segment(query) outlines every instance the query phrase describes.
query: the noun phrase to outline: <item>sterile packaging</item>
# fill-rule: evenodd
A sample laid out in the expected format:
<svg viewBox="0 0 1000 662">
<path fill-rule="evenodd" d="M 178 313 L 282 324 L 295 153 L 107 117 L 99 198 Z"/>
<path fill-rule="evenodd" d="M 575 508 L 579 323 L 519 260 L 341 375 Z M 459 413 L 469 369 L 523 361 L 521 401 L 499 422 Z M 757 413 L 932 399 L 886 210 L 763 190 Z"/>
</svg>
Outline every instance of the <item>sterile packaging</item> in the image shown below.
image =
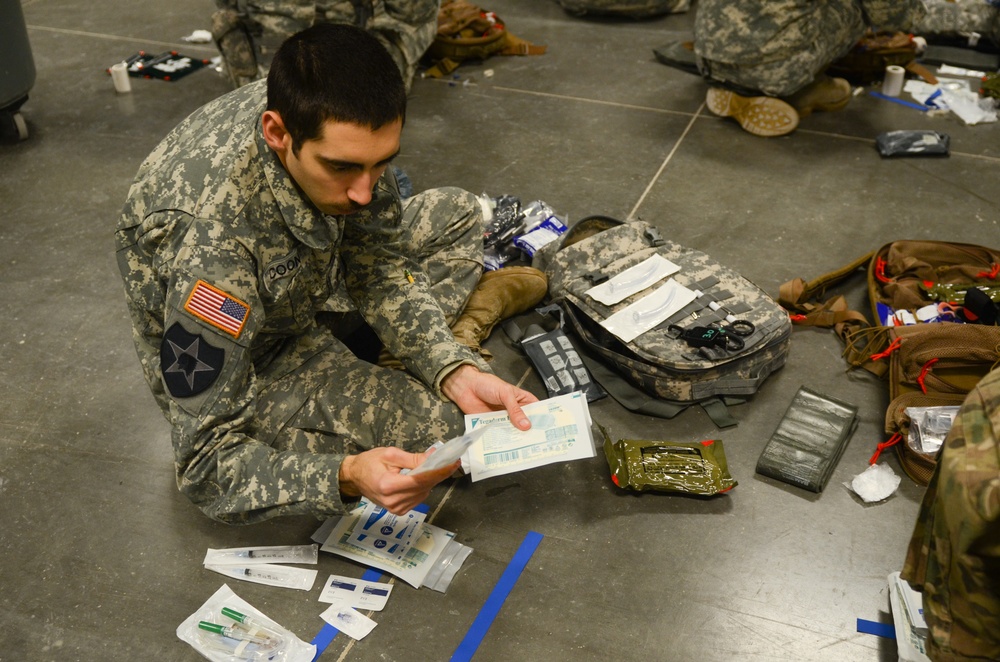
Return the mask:
<svg viewBox="0 0 1000 662">
<path fill-rule="evenodd" d="M 527 233 L 515 238 L 514 243 L 529 256 L 534 256 L 536 251 L 555 240 L 567 231 L 567 226 L 562 220 L 552 215 L 534 229 Z"/>
<path fill-rule="evenodd" d="M 263 661 L 284 662 L 311 662 L 316 653 L 316 647 L 303 641 L 236 595 L 227 585 L 223 585 L 208 601 L 179 625 L 176 631 L 178 638 L 192 646 L 202 656 L 215 662 Z"/>
<path fill-rule="evenodd" d="M 905 409 L 905 413 L 910 419 L 910 427 L 907 442 L 912 450 L 927 455 L 934 455 L 939 451 L 949 431 L 960 408 L 959 406 L 938 406 L 934 407 L 909 407 Z"/>
<path fill-rule="evenodd" d="M 600 427 L 604 438 L 604 452 L 610 468 L 612 481 L 620 488 L 638 491 L 658 491 L 709 496 L 727 492 L 737 485 L 737 481 L 730 475 L 722 441 L 710 440 L 694 443 L 618 439 L 614 442 L 605 429 Z"/>
<path fill-rule="evenodd" d="M 274 564 L 258 564 L 245 566 L 235 565 L 221 565 L 205 564 L 205 568 L 235 579 L 273 586 L 303 590 L 310 590 L 314 584 L 318 571 L 314 570 Z"/>
<path fill-rule="evenodd" d="M 318 545 L 289 545 L 287 546 L 265 546 L 219 549 L 208 549 L 203 564 L 208 565 L 247 565 L 283 563 L 316 564 L 318 560 Z"/>
</svg>

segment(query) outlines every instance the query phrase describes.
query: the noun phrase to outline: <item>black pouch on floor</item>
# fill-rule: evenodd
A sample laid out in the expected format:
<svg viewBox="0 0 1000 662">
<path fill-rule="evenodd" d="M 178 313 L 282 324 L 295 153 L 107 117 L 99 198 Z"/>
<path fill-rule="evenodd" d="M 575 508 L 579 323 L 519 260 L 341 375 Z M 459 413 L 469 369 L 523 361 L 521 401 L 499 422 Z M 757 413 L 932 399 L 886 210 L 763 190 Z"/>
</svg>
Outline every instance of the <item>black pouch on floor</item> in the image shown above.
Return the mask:
<svg viewBox="0 0 1000 662">
<path fill-rule="evenodd" d="M 521 347 L 542 379 L 549 396 L 553 397 L 577 391 L 583 392 L 590 403 L 606 396 L 606 392 L 592 378 L 580 355 L 563 329 L 562 312 L 556 305 L 537 309 L 540 314 L 558 313 L 559 325 L 555 330 L 547 331 L 537 324 L 529 325 L 523 332 L 511 319 L 502 326 L 510 339 Z"/>
<path fill-rule="evenodd" d="M 950 138 L 947 134 L 929 130 L 898 130 L 879 134 L 876 139 L 876 146 L 881 156 L 885 157 L 896 156 L 947 156 L 949 152 Z"/>
<path fill-rule="evenodd" d="M 821 395 L 805 387 L 801 387 L 763 450 L 756 467 L 757 473 L 818 493 L 823 490 L 857 425 L 857 406 Z"/>
</svg>

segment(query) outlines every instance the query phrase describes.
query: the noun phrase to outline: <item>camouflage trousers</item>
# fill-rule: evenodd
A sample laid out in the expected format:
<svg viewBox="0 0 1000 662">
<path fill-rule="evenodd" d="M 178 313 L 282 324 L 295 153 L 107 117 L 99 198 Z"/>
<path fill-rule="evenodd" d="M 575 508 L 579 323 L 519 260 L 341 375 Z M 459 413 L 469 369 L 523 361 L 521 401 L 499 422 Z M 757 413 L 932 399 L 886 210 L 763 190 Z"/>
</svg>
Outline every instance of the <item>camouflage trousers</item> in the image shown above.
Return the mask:
<svg viewBox="0 0 1000 662">
<path fill-rule="evenodd" d="M 711 3 L 702 2 L 696 7 L 695 44 L 701 74 L 711 81 L 734 87 L 738 91 L 779 97 L 792 95 L 810 83 L 834 61 L 847 53 L 865 32 L 866 26 L 861 8 L 854 2 L 841 0 L 832 2 L 796 3 L 802 16 L 781 25 L 770 24 L 767 14 L 750 17 L 739 16 L 732 3 L 715 0 Z M 743 48 L 748 43 L 763 42 L 763 48 Z M 713 11 L 715 5 L 722 5 L 721 10 Z"/>
<path fill-rule="evenodd" d="M 363 28 L 373 34 L 386 48 L 398 66 L 408 90 L 420 59 L 435 37 L 440 0 L 293 0 L 215 0 L 219 10 L 213 14 L 213 35 L 225 61 L 230 78 L 236 87 L 266 76 L 271 56 L 286 38 L 319 22 L 350 24 Z"/>
<path fill-rule="evenodd" d="M 923 594 L 924 615 L 929 628 L 926 652 L 935 661 L 973 661 L 1000 660 L 1000 370 L 993 370 L 966 398 L 938 457 L 938 464 L 923 500 L 901 576 Z"/>
<path fill-rule="evenodd" d="M 690 10 L 690 0 L 556 0 L 568 13 L 579 16 L 594 15 L 625 16 L 635 18 L 646 18 L 671 13 L 682 13 Z"/>
<path fill-rule="evenodd" d="M 916 35 L 938 35 L 957 36 L 962 33 L 976 32 L 989 37 L 996 44 L 1000 45 L 1000 5 L 979 0 L 960 0 L 956 1 L 936 0 L 927 0 L 926 5 L 926 14 L 916 27 Z"/>
<path fill-rule="evenodd" d="M 358 358 L 326 328 L 319 325 L 312 334 L 300 337 L 258 374 L 257 438 L 279 450 L 315 453 L 352 454 L 378 446 L 394 445 L 410 451 L 422 451 L 434 442 L 458 435 L 463 427 L 463 414 L 456 405 L 439 397 L 435 391 L 407 372 L 378 366 Z M 404 223 L 410 225 L 423 252 L 417 258 L 431 284 L 431 289 L 451 324 L 459 315 L 482 273 L 482 225 L 478 207 L 473 214 L 469 207 L 479 204 L 472 194 L 451 188 L 426 191 L 407 200 L 403 215 Z"/>
</svg>

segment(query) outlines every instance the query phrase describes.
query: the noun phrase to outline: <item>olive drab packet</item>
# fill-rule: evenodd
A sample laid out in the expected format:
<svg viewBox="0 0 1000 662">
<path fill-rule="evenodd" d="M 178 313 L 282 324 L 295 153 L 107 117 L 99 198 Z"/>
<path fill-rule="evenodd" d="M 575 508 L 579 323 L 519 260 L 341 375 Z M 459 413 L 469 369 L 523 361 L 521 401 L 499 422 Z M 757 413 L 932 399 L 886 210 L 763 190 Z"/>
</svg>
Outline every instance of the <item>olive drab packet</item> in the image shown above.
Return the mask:
<svg viewBox="0 0 1000 662">
<path fill-rule="evenodd" d="M 611 480 L 618 487 L 635 491 L 653 491 L 710 496 L 727 492 L 738 484 L 730 475 L 722 440 L 710 440 L 694 443 L 686 443 L 620 439 L 614 442 L 604 428 L 599 426 L 604 437 L 604 450 L 611 474 Z"/>
<path fill-rule="evenodd" d="M 791 325 L 787 313 L 756 285 L 699 251 L 676 244 L 662 237 L 654 226 L 644 221 L 623 222 L 603 216 L 590 216 L 573 225 L 561 240 L 541 249 L 532 262 L 548 275 L 550 300 L 560 306 L 583 355 L 613 372 L 616 378 L 606 381 L 599 370 L 590 369 L 604 389 L 630 410 L 670 418 L 697 402 L 721 428 L 737 424 L 726 405 L 744 401 L 758 390 L 769 375 L 783 366 L 790 346 Z M 652 406 L 637 409 L 627 404 L 637 393 Z"/>
<path fill-rule="evenodd" d="M 858 410 L 856 406 L 818 393 L 806 387 L 800 387 L 758 459 L 755 472 L 816 493 L 822 492 L 858 424 Z"/>
<path fill-rule="evenodd" d="M 844 356 L 850 368 L 862 368 L 888 381 L 890 403 L 886 410 L 885 440 L 879 447 L 894 447 L 907 474 L 918 484 L 927 485 L 936 464 L 936 455 L 918 451 L 909 439 L 910 423 L 906 410 L 911 407 L 960 405 L 966 393 L 1000 361 L 1000 327 L 996 326 L 1000 307 L 1000 250 L 970 244 L 928 240 L 901 240 L 888 243 L 841 267 L 808 281 L 798 278 L 781 285 L 779 301 L 791 314 L 796 325 L 832 328 L 844 344 Z M 864 274 L 870 307 L 870 314 L 850 308 L 844 295 L 829 296 L 827 289 Z"/>
</svg>

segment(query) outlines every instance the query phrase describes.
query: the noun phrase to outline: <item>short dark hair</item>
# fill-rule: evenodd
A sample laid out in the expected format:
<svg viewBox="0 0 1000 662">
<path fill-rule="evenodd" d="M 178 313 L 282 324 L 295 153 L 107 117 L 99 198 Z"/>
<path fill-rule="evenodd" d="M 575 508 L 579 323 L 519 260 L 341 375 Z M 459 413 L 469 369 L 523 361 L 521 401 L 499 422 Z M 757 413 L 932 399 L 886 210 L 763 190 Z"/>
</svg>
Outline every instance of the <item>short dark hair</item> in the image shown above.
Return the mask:
<svg viewBox="0 0 1000 662">
<path fill-rule="evenodd" d="M 320 23 L 289 37 L 280 47 L 273 58 L 267 78 L 267 109 L 277 111 L 293 141 L 293 150 L 296 154 L 303 143 L 321 136 L 323 125 L 330 120 L 355 124 L 376 130 L 398 119 L 405 120 L 406 90 L 399 69 L 386 49 L 374 36 L 359 28 L 345 24 Z"/>
</svg>

